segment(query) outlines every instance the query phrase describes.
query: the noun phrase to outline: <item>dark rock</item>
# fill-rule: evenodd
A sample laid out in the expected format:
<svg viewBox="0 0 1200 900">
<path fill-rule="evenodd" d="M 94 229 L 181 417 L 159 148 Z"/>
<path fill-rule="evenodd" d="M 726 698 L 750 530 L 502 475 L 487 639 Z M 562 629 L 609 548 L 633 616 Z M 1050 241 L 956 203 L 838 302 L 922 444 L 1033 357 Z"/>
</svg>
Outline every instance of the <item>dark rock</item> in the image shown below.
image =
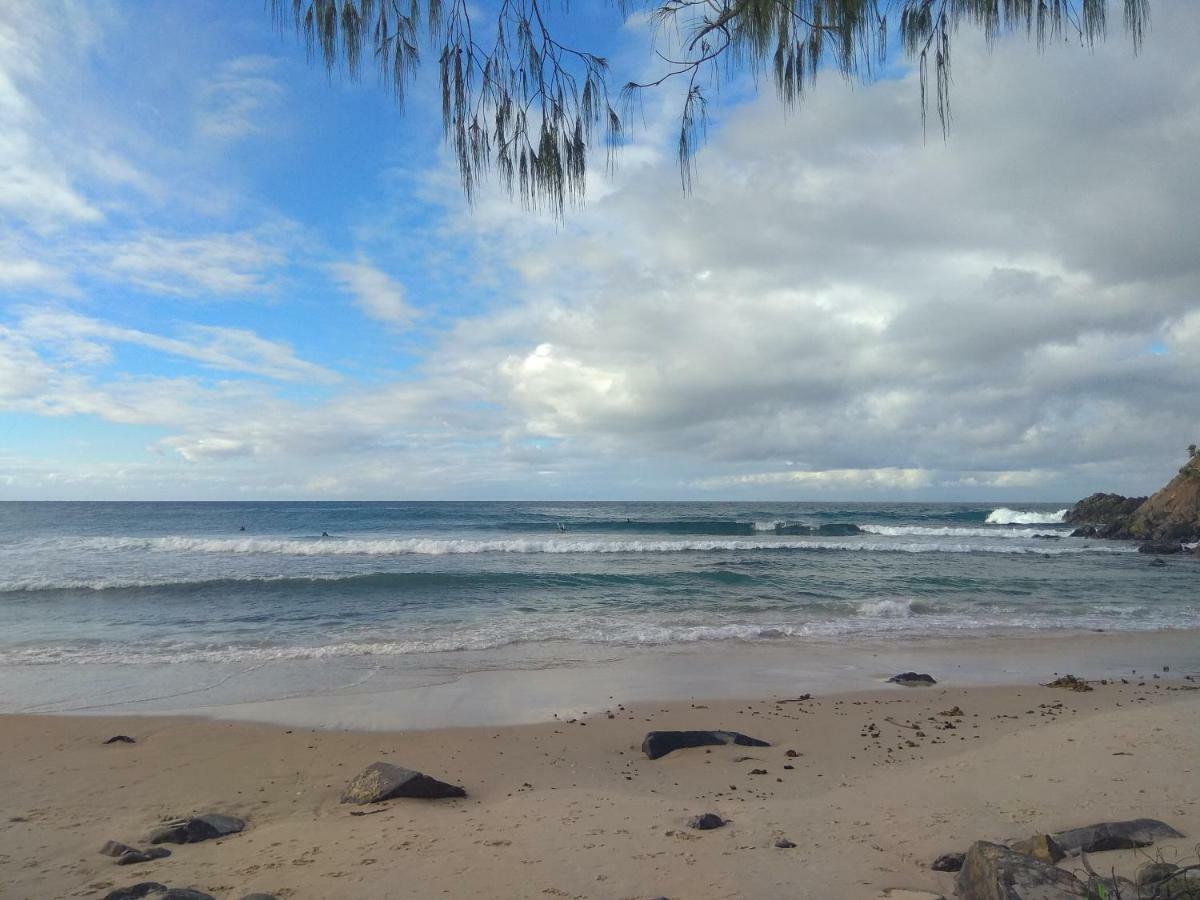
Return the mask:
<svg viewBox="0 0 1200 900">
<path fill-rule="evenodd" d="M 660 758 L 676 750 L 703 746 L 730 745 L 767 747 L 770 743 L 737 732 L 716 730 L 717 731 L 651 731 L 645 736 L 641 749 L 651 760 Z"/>
<path fill-rule="evenodd" d="M 908 687 L 917 686 L 933 685 L 937 683 L 933 677 L 925 673 L 905 672 L 893 676 L 887 680 L 889 683 L 893 683 Z"/>
<path fill-rule="evenodd" d="M 150 844 L 173 843 L 180 844 L 195 843 L 240 832 L 244 829 L 245 824 L 243 820 L 234 817 L 217 814 L 207 814 L 169 823 L 154 830 L 149 837 Z"/>
<path fill-rule="evenodd" d="M 168 888 L 164 885 L 156 882 L 141 882 L 128 887 L 115 890 L 105 895 L 104 900 L 137 900 L 151 895 L 159 896 L 167 892 Z"/>
<path fill-rule="evenodd" d="M 783 849 L 792 849 L 797 846 L 795 843 L 784 837 L 780 837 L 775 840 L 774 845 L 776 848 Z"/>
<path fill-rule="evenodd" d="M 863 533 L 860 527 L 854 524 L 842 523 L 831 523 L 818 526 L 815 531 L 816 534 L 822 536 L 849 536 L 858 535 Z"/>
<path fill-rule="evenodd" d="M 962 900 L 1069 900 L 1075 898 L 1086 900 L 1088 893 L 1085 885 L 1071 873 L 994 843 L 979 841 L 971 846 L 956 879 L 956 896 Z"/>
<path fill-rule="evenodd" d="M 136 743 L 134 738 L 124 735 L 116 735 L 102 742 L 106 745 L 117 743 L 124 743 L 131 744 Z"/>
<path fill-rule="evenodd" d="M 1124 849 L 1133 849 L 1152 845 L 1158 838 L 1183 838 L 1182 834 L 1159 820 L 1142 818 L 1128 821 L 1101 823 L 1056 833 L 1050 835 L 1069 855 L 1076 855 L 1080 852 L 1090 853 Z"/>
<path fill-rule="evenodd" d="M 1076 503 L 1066 514 L 1062 520 L 1067 524 L 1099 526 L 1105 525 L 1112 526 L 1121 524 L 1149 498 L 1145 497 L 1128 498 L 1118 494 L 1096 493 Z"/>
<path fill-rule="evenodd" d="M 125 865 L 143 863 L 171 856 L 171 851 L 163 847 L 151 847 L 145 850 L 129 849 L 115 860 L 117 865 Z"/>
<path fill-rule="evenodd" d="M 1141 544 L 1137 549 L 1139 553 L 1160 555 L 1172 555 L 1182 552 L 1183 549 L 1181 544 L 1177 542 L 1166 542 L 1154 541 Z"/>
<path fill-rule="evenodd" d="M 688 820 L 687 824 L 691 828 L 699 830 L 712 830 L 724 826 L 728 822 L 715 813 L 706 813 L 694 817 Z"/>
<path fill-rule="evenodd" d="M 341 797 L 341 803 L 367 804 L 397 798 L 436 799 L 466 797 L 466 792 L 464 788 L 443 782 L 419 772 L 382 762 L 372 764 L 348 785 Z"/>
<path fill-rule="evenodd" d="M 157 900 L 214 900 L 213 896 L 191 889 L 171 888 L 156 882 L 143 882 L 131 886 L 113 891 L 105 896 L 103 900 L 140 900 L 138 898 L 153 897 Z"/>
<path fill-rule="evenodd" d="M 1164 567 L 1167 565 L 1163 559 L 1157 557 L 1149 562 L 1149 566 L 1154 567 Z"/>
<path fill-rule="evenodd" d="M 119 857 L 126 853 L 135 849 L 120 842 L 110 840 L 103 845 L 99 852 L 104 855 L 112 857 Z"/>
<path fill-rule="evenodd" d="M 957 872 L 961 870 L 965 856 L 963 852 L 944 854 L 935 859 L 931 866 L 934 871 L 949 872 Z"/>
<path fill-rule="evenodd" d="M 1024 840 L 1013 842 L 1009 848 L 1049 864 L 1055 864 L 1066 856 L 1066 852 L 1049 834 L 1039 834 Z"/>
<path fill-rule="evenodd" d="M 1096 527 L 1089 525 L 1075 529 L 1070 533 L 1070 537 L 1090 538 L 1094 538 L 1098 536 Z"/>
</svg>

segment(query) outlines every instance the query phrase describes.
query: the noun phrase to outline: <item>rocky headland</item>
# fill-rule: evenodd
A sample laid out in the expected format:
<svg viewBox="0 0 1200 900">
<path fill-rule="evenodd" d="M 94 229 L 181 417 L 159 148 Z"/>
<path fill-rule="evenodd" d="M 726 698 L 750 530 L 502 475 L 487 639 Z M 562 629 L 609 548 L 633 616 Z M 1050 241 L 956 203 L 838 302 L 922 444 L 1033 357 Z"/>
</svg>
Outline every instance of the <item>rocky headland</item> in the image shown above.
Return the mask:
<svg viewBox="0 0 1200 900">
<path fill-rule="evenodd" d="M 1095 493 L 1074 505 L 1063 521 L 1078 526 L 1072 536 L 1142 541 L 1140 550 L 1147 553 L 1166 554 L 1183 552 L 1186 545 L 1200 543 L 1200 455 L 1193 444 L 1189 449 L 1189 459 L 1170 482 L 1151 496 L 1130 498 L 1110 493 Z M 1192 551 L 1200 557 L 1200 547 Z"/>
</svg>

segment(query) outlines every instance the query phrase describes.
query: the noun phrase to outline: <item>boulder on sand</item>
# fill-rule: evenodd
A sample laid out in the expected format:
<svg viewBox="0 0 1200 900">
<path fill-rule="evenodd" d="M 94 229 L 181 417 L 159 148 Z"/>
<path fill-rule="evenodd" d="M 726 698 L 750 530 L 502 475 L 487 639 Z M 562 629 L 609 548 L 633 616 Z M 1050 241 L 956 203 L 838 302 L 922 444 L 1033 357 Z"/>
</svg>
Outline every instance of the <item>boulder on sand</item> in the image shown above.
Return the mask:
<svg viewBox="0 0 1200 900">
<path fill-rule="evenodd" d="M 352 780 L 343 793 L 341 799 L 342 803 L 364 804 L 384 801 L 395 798 L 438 799 L 466 797 L 465 788 L 440 781 L 422 773 L 383 762 L 375 762 Z"/>
<path fill-rule="evenodd" d="M 713 731 L 653 731 L 646 734 L 641 749 L 652 761 L 679 749 L 693 748 L 702 746 L 731 745 L 765 747 L 771 745 L 767 742 L 737 732 L 717 730 Z"/>
<path fill-rule="evenodd" d="M 1151 845 L 1159 838 L 1183 838 L 1182 834 L 1159 820 L 1142 818 L 1135 820 L 1101 823 L 1055 833 L 1049 836 L 1069 855 L 1077 855 L 1081 852 L 1089 853 L 1146 847 Z"/>
<path fill-rule="evenodd" d="M 207 814 L 168 823 L 154 830 L 149 837 L 150 844 L 173 843 L 180 844 L 195 843 L 241 832 L 245 826 L 245 822 L 239 818 L 218 814 Z"/>
<path fill-rule="evenodd" d="M 1070 900 L 1074 898 L 1087 899 L 1088 893 L 1085 885 L 1071 873 L 1001 845 L 979 840 L 969 849 L 956 879 L 956 896 L 961 900 Z"/>
<path fill-rule="evenodd" d="M 715 813 L 706 813 L 690 818 L 687 823 L 690 828 L 701 830 L 711 830 L 722 827 L 728 822 Z"/>
<path fill-rule="evenodd" d="M 104 896 L 104 900 L 139 900 L 146 897 L 152 897 L 156 900 L 215 900 L 212 896 L 195 890 L 179 888 L 171 888 L 156 882 L 143 882 L 128 887 L 115 890 Z"/>
<path fill-rule="evenodd" d="M 888 682 L 908 687 L 933 685 L 937 683 L 934 678 L 926 673 L 909 672 L 905 672 L 893 676 L 887 680 Z"/>
</svg>

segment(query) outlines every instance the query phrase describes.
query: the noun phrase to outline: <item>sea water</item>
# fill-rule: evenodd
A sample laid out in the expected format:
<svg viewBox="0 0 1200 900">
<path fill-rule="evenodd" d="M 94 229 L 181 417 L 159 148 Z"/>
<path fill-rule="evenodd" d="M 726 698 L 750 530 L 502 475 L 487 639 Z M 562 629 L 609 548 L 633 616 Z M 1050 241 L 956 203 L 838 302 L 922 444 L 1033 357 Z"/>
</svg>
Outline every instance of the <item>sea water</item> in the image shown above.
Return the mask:
<svg viewBox="0 0 1200 900">
<path fill-rule="evenodd" d="M 639 647 L 853 640 L 1089 631 L 1145 631 L 1200 628 L 1196 565 L 1154 566 L 1130 544 L 1071 538 L 1062 504 L 918 504 L 233 502 L 229 503 L 9 503 L 0 503 L 0 711 L 73 709 L 163 696 L 150 683 L 169 684 L 174 697 L 190 684 L 213 685 L 232 674 L 305 661 L 304 673 L 377 671 L 380 667 L 447 676 L 478 663 L 515 668 Z M 832 525 L 854 525 L 858 534 L 797 533 Z"/>
</svg>

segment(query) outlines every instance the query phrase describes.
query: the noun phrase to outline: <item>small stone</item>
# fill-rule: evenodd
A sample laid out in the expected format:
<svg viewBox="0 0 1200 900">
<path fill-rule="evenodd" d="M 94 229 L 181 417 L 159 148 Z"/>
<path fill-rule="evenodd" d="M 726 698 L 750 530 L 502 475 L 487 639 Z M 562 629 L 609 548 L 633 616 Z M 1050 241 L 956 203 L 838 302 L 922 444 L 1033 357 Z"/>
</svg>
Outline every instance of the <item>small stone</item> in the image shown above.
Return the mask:
<svg viewBox="0 0 1200 900">
<path fill-rule="evenodd" d="M 774 845 L 776 848 L 783 849 L 791 849 L 796 847 L 796 844 L 785 837 L 780 837 L 775 840 Z"/>
<path fill-rule="evenodd" d="M 931 867 L 934 871 L 949 872 L 958 872 L 962 867 L 965 856 L 964 852 L 944 854 L 935 859 Z"/>
<path fill-rule="evenodd" d="M 797 751 L 793 749 L 788 749 L 785 754 L 788 758 L 798 758 L 801 754 Z"/>
<path fill-rule="evenodd" d="M 753 769 L 747 774 L 752 775 L 764 775 L 768 774 L 767 770 L 763 769 Z"/>
<path fill-rule="evenodd" d="M 724 826 L 728 822 L 715 813 L 706 813 L 690 818 L 687 823 L 689 827 L 699 830 L 712 830 Z"/>
<path fill-rule="evenodd" d="M 131 744 L 136 743 L 135 739 L 126 735 L 116 735 L 111 737 L 103 742 L 106 745 L 118 743 L 122 743 Z"/>
<path fill-rule="evenodd" d="M 939 712 L 938 715 L 944 717 L 954 717 L 961 718 L 966 716 L 959 706 L 956 705 L 949 709 Z"/>
<path fill-rule="evenodd" d="M 925 673 L 909 672 L 905 672 L 892 676 L 887 682 L 909 687 L 933 685 L 937 683 L 933 677 Z"/>
</svg>

